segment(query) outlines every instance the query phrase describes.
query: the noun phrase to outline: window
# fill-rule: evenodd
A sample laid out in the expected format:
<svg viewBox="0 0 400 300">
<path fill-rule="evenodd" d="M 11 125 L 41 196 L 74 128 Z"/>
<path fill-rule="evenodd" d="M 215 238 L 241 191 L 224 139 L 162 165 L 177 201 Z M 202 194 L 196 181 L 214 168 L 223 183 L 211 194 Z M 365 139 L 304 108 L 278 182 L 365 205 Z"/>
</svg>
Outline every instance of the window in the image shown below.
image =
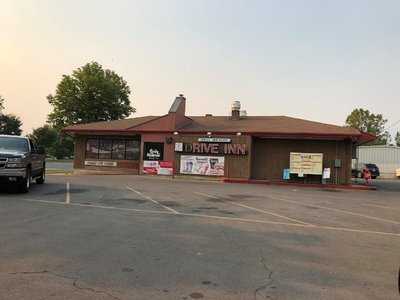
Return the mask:
<svg viewBox="0 0 400 300">
<path fill-rule="evenodd" d="M 88 139 L 86 145 L 86 158 L 93 159 L 98 159 L 99 148 L 98 146 L 99 140 L 97 139 Z"/>
<path fill-rule="evenodd" d="M 112 159 L 120 160 L 124 160 L 125 158 L 125 140 L 113 140 L 112 153 Z"/>
<path fill-rule="evenodd" d="M 140 154 L 140 140 L 124 139 L 98 138 L 89 138 L 86 143 L 86 159 L 97 159 L 106 160 L 110 159 L 115 160 L 139 160 Z"/>
<path fill-rule="evenodd" d="M 126 143 L 126 159 L 129 160 L 139 160 L 140 154 L 140 142 L 136 140 L 127 140 Z"/>
<path fill-rule="evenodd" d="M 111 159 L 112 145 L 112 140 L 106 139 L 100 139 L 99 144 L 99 159 Z"/>
</svg>

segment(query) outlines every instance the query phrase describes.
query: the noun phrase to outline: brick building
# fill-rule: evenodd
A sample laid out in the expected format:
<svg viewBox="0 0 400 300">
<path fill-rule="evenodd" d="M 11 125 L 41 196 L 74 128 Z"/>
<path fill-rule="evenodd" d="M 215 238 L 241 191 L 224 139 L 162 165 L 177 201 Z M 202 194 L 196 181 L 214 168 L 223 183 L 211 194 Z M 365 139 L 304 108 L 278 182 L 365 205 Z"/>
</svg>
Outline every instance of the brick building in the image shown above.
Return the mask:
<svg viewBox="0 0 400 300">
<path fill-rule="evenodd" d="M 213 176 L 223 178 L 247 180 L 252 179 L 258 180 L 299 182 L 310 183 L 325 181 L 329 183 L 349 184 L 351 177 L 351 162 L 354 152 L 355 146 L 375 138 L 352 128 L 343 127 L 283 116 L 248 116 L 240 111 L 240 103 L 236 101 L 232 106 L 232 114 L 228 116 L 214 116 L 210 114 L 203 116 L 185 116 L 186 98 L 180 94 L 174 101 L 168 113 L 162 116 L 149 116 L 115 121 L 73 125 L 64 129 L 65 133 L 73 136 L 75 141 L 75 150 L 74 169 L 79 170 L 86 170 L 115 173 L 144 174 Z"/>
</svg>

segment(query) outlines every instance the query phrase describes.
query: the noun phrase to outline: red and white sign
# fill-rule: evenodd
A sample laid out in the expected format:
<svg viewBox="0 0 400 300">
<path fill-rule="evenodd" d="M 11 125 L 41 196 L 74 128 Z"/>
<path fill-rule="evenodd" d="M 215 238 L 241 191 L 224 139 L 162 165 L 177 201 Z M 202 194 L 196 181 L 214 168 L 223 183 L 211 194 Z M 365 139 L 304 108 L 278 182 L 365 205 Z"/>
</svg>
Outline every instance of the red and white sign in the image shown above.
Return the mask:
<svg viewBox="0 0 400 300">
<path fill-rule="evenodd" d="M 173 163 L 169 161 L 144 161 L 143 164 L 143 171 L 145 174 L 156 175 L 166 175 L 170 176 L 173 175 Z"/>
</svg>

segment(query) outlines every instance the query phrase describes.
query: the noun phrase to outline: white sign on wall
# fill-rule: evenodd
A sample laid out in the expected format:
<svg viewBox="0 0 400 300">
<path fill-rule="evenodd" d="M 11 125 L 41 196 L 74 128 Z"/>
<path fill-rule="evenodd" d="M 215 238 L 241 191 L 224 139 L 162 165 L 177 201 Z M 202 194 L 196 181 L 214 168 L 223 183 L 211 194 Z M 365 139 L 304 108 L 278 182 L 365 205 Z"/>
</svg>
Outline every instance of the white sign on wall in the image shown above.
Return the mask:
<svg viewBox="0 0 400 300">
<path fill-rule="evenodd" d="M 175 152 L 182 152 L 183 150 L 183 143 L 181 142 L 176 142 L 175 145 Z"/>
<path fill-rule="evenodd" d="M 197 175 L 210 176 L 224 176 L 224 156 L 196 156 L 182 155 L 180 163 L 180 173 L 183 174 Z"/>
<path fill-rule="evenodd" d="M 323 171 L 323 153 L 304 153 L 290 152 L 290 173 L 294 174 L 298 174 L 299 177 L 303 177 L 305 175 L 322 175 Z"/>
<path fill-rule="evenodd" d="M 95 161 L 85 160 L 85 166 L 92 166 L 109 167 L 117 167 L 117 162 L 113 161 Z"/>
<path fill-rule="evenodd" d="M 198 137 L 198 142 L 211 143 L 231 143 L 231 138 L 227 138 L 211 137 L 200 137 L 199 139 Z"/>
</svg>

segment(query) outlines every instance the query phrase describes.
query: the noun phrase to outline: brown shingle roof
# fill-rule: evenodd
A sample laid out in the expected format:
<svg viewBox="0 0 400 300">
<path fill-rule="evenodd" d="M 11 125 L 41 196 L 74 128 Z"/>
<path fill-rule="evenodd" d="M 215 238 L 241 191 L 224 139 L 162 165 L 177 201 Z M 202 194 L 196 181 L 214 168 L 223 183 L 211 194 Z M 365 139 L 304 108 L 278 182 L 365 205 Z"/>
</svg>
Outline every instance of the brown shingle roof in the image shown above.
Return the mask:
<svg viewBox="0 0 400 300">
<path fill-rule="evenodd" d="M 229 117 L 223 116 L 211 116 L 203 117 L 194 116 L 190 118 L 194 121 L 178 131 L 185 132 L 205 131 L 218 132 L 267 133 L 276 134 L 308 134 L 331 135 L 360 135 L 360 133 L 357 129 L 315 122 L 302 119 L 283 116 L 248 116 L 238 120 L 234 120 Z"/>
<path fill-rule="evenodd" d="M 121 131 L 130 129 L 128 128 L 134 127 L 153 120 L 159 117 L 155 116 L 145 116 L 143 117 L 131 118 L 127 119 L 111 121 L 106 121 L 98 122 L 83 124 L 72 125 L 65 128 L 64 127 L 64 131 L 68 132 L 69 131 L 94 131 L 98 130 L 113 131 Z"/>
<path fill-rule="evenodd" d="M 360 132 L 356 129 L 352 128 L 315 122 L 302 119 L 283 116 L 250 116 L 237 120 L 232 119 L 226 116 L 193 116 L 187 118 L 191 118 L 192 122 L 176 130 L 180 132 L 199 132 L 204 133 L 209 131 L 215 133 L 237 133 L 235 132 L 247 133 L 297 135 L 303 134 L 328 136 L 333 135 L 360 136 Z M 151 116 L 141 117 L 114 121 L 89 123 L 69 126 L 64 129 L 65 132 L 88 131 L 135 131 L 135 127 L 148 123 L 161 117 Z M 160 133 L 166 130 L 163 128 L 159 128 Z"/>
</svg>

